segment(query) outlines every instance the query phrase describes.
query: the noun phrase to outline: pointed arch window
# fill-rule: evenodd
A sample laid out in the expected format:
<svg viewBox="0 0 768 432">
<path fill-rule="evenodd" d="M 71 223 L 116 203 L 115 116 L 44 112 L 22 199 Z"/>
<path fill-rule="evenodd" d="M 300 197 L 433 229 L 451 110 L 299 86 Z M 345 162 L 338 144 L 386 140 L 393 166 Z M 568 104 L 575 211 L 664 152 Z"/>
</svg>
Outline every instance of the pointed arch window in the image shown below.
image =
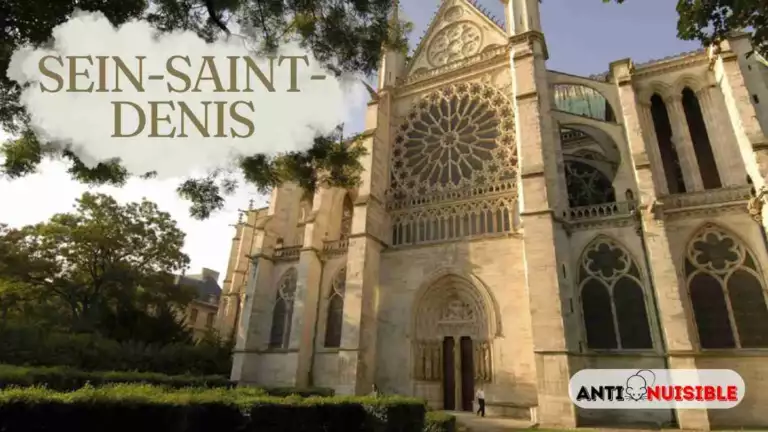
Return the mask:
<svg viewBox="0 0 768 432">
<path fill-rule="evenodd" d="M 597 168 L 587 163 L 571 160 L 564 163 L 565 170 L 566 184 L 570 207 L 575 207 L 593 205 L 615 202 L 616 200 L 615 194 L 611 180 L 602 172 Z"/>
<path fill-rule="evenodd" d="M 659 94 L 654 94 L 651 98 L 651 113 L 654 127 L 658 143 L 662 166 L 670 194 L 685 193 L 686 191 L 682 170 L 676 148 L 672 140 L 672 129 L 666 105 Z"/>
<path fill-rule="evenodd" d="M 764 278 L 753 253 L 740 241 L 719 227 L 709 224 L 701 229 L 688 244 L 685 259 L 686 280 L 701 347 L 705 349 L 742 348 L 768 348 L 768 306 L 765 295 Z"/>
<path fill-rule="evenodd" d="M 720 188 L 722 184 L 714 157 L 713 152 L 698 98 L 695 94 L 689 87 L 685 87 L 682 92 L 682 103 L 692 142 L 695 155 L 699 168 L 702 179 L 703 185 L 705 189 L 715 189 Z"/>
<path fill-rule="evenodd" d="M 279 282 L 276 296 L 276 300 L 273 309 L 273 313 L 269 344 L 269 348 L 288 348 L 290 339 L 292 320 L 298 275 L 295 268 L 291 268 L 284 273 Z"/>
<path fill-rule="evenodd" d="M 347 194 L 344 199 L 343 203 L 342 214 L 340 229 L 340 239 L 343 240 L 348 238 L 351 233 L 354 207 L 352 202 L 348 194 Z"/>
<path fill-rule="evenodd" d="M 346 268 L 342 268 L 336 274 L 331 283 L 331 288 L 328 299 L 327 316 L 325 334 L 325 341 L 324 346 L 330 348 L 340 348 L 343 323 L 343 313 L 345 292 L 346 280 Z"/>
<path fill-rule="evenodd" d="M 638 265 L 626 250 L 607 237 L 599 237 L 587 246 L 583 252 L 580 267 L 579 282 L 582 310 L 587 339 L 587 346 L 591 349 L 652 349 L 653 345 L 646 305 L 642 279 Z"/>
</svg>

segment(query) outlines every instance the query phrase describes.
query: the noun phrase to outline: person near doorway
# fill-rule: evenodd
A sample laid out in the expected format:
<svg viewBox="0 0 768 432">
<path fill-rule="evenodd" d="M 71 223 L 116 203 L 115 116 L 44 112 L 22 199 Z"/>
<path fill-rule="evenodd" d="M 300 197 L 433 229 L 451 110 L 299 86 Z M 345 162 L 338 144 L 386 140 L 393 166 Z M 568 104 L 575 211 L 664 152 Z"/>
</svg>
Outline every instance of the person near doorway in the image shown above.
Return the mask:
<svg viewBox="0 0 768 432">
<path fill-rule="evenodd" d="M 482 388 L 478 388 L 477 393 L 476 391 L 476 396 L 478 404 L 478 409 L 476 414 L 485 417 L 485 396 L 484 392 Z"/>
</svg>

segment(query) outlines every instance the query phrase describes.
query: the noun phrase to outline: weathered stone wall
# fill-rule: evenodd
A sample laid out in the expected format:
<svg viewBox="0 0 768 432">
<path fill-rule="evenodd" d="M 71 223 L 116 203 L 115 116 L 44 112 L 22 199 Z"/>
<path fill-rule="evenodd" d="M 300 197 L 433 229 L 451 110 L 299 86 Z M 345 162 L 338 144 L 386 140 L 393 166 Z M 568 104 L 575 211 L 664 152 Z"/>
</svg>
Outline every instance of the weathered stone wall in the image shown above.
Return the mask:
<svg viewBox="0 0 768 432">
<path fill-rule="evenodd" d="M 376 380 L 382 390 L 389 393 L 410 394 L 428 398 L 435 408 L 441 408 L 442 394 L 440 383 L 416 383 L 412 378 L 412 323 L 415 295 L 438 275 L 450 273 L 469 278 L 482 285 L 478 290 L 488 289 L 497 305 L 488 305 L 490 310 L 500 318 L 500 331 L 492 340 L 493 350 L 492 354 L 493 382 L 485 387 L 487 402 L 510 402 L 536 404 L 536 385 L 532 349 L 529 311 L 522 256 L 522 246 L 520 238 L 503 236 L 498 238 L 388 251 L 382 254 L 382 261 L 379 292 L 379 339 Z"/>
<path fill-rule="evenodd" d="M 762 350 L 749 350 L 745 352 L 713 353 L 700 353 L 696 359 L 696 366 L 701 369 L 728 369 L 736 371 L 744 379 L 746 391 L 745 396 L 738 406 L 730 409 L 707 411 L 712 428 L 759 428 L 764 429 L 768 423 L 768 412 L 767 408 L 768 400 L 768 356 Z"/>
<path fill-rule="evenodd" d="M 634 409 L 618 410 L 589 410 L 577 408 L 578 421 L 580 426 L 610 426 L 625 425 L 648 426 L 669 426 L 674 420 L 673 410 L 638 410 Z M 602 355 L 598 354 L 573 356 L 571 362 L 574 374 L 583 369 L 667 369 L 665 359 L 657 354 L 639 355 L 626 352 L 620 355 Z"/>
</svg>

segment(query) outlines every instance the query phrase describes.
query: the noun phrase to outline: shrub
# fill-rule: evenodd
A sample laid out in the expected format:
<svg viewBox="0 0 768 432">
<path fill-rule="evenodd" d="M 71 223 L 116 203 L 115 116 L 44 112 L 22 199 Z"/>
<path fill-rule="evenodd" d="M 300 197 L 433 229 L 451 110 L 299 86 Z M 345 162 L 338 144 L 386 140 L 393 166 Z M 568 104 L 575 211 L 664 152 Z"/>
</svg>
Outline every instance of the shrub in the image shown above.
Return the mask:
<svg viewBox="0 0 768 432">
<path fill-rule="evenodd" d="M 438 411 L 431 411 L 426 413 L 425 420 L 424 432 L 456 432 L 456 418 L 452 415 Z"/>
<path fill-rule="evenodd" d="M 425 401 L 416 399 L 397 396 L 389 396 L 387 397 L 368 397 L 362 398 L 368 414 L 367 418 L 366 431 L 373 432 L 421 432 L 424 427 L 424 421 L 426 409 Z"/>
<path fill-rule="evenodd" d="M 88 386 L 75 392 L 63 393 L 41 388 L 11 389 L 0 392 L 0 430 L 5 432 L 63 430 L 83 432 L 101 432 L 106 424 L 111 432 L 152 432 L 156 431 L 191 432 L 217 431 L 294 432 L 348 431 L 375 432 L 381 431 L 422 432 L 414 426 L 424 424 L 424 403 L 416 399 L 398 398 L 311 397 L 307 398 L 295 397 L 279 398 L 267 396 L 255 389 L 170 389 L 143 385 L 112 385 L 99 388 Z"/>
<path fill-rule="evenodd" d="M 78 390 L 88 384 L 94 387 L 99 387 L 111 384 L 147 384 L 178 389 L 189 387 L 210 388 L 233 388 L 237 384 L 219 375 L 202 376 L 182 375 L 166 375 L 158 373 L 115 371 L 102 372 L 82 371 L 75 369 L 63 367 L 25 367 L 0 364 L 0 389 L 12 387 L 45 387 L 52 390 L 66 392 Z M 335 395 L 333 389 L 325 388 L 309 388 L 275 387 L 276 388 L 259 389 L 260 394 L 278 397 L 285 397 L 291 395 L 297 395 L 301 397 L 321 396 L 328 397 Z"/>
<path fill-rule="evenodd" d="M 226 378 L 216 375 L 212 376 L 166 375 L 157 373 L 117 371 L 103 372 L 91 372 L 62 367 L 23 367 L 8 365 L 0 365 L 0 389 L 12 387 L 26 387 L 41 386 L 53 390 L 66 392 L 80 389 L 88 383 L 95 387 L 121 383 L 150 384 L 172 388 L 197 387 L 209 388 L 218 387 L 233 387 L 233 383 Z"/>
<path fill-rule="evenodd" d="M 229 345 L 217 345 L 209 343 L 202 343 L 195 345 L 180 343 L 164 345 L 154 345 L 137 342 L 119 342 L 105 338 L 97 334 L 74 334 L 53 332 L 27 326 L 8 325 L 0 327 L 0 363 L 35 366 L 61 366 L 83 370 L 108 371 L 112 370 L 157 372 L 172 375 L 229 375 L 232 366 L 231 359 L 231 351 Z"/>
<path fill-rule="evenodd" d="M 307 388 L 285 387 L 266 387 L 264 389 L 268 395 L 278 397 L 285 397 L 293 395 L 297 395 L 303 397 L 310 397 L 314 396 L 327 397 L 331 397 L 335 395 L 335 391 L 330 388 L 315 387 Z"/>
</svg>

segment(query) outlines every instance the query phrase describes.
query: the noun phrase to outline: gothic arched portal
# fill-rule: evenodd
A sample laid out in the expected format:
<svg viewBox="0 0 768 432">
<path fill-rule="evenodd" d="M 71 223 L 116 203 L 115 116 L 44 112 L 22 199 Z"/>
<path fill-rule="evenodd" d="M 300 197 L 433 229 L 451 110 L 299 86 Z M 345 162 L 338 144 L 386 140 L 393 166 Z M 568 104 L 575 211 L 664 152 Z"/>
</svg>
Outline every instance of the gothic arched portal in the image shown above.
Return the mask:
<svg viewBox="0 0 768 432">
<path fill-rule="evenodd" d="M 449 410 L 458 409 L 471 410 L 475 385 L 479 382 L 490 382 L 492 377 L 490 340 L 494 332 L 495 322 L 493 305 L 488 302 L 481 291 L 472 281 L 457 275 L 447 274 L 438 278 L 425 287 L 416 298 L 413 310 L 413 376 L 415 380 L 440 382 L 443 390 L 443 408 Z"/>
</svg>

